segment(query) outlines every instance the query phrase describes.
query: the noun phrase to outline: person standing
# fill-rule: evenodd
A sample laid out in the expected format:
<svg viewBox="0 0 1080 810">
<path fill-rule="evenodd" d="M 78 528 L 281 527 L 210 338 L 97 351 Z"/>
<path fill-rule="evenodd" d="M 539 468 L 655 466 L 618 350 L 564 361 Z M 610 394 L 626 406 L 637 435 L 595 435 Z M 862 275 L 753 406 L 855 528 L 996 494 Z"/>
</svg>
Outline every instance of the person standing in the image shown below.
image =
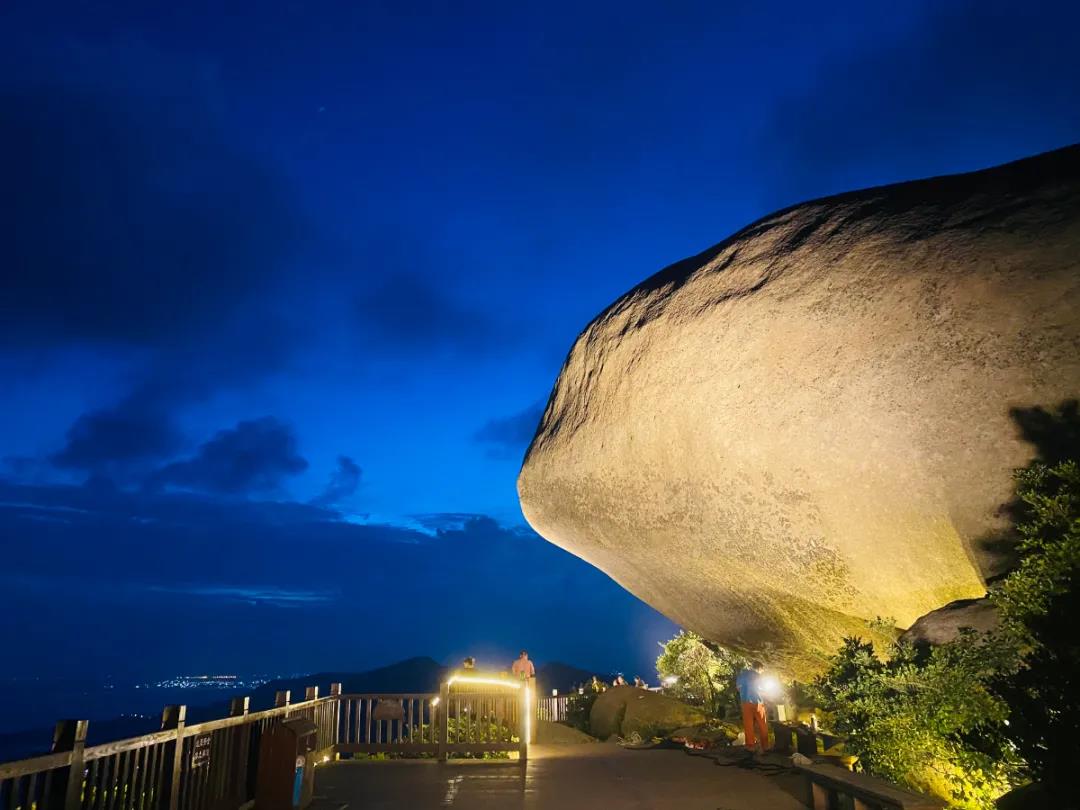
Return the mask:
<svg viewBox="0 0 1080 810">
<path fill-rule="evenodd" d="M 516 678 L 524 680 L 535 678 L 535 667 L 533 663 L 529 658 L 526 650 L 521 650 L 519 657 L 512 665 L 511 670 L 513 674 Z"/>
<path fill-rule="evenodd" d="M 754 661 L 749 667 L 740 671 L 736 677 L 736 685 L 739 690 L 746 749 L 763 751 L 768 749 L 769 740 L 764 701 L 760 690 L 763 666 L 760 661 Z"/>
</svg>

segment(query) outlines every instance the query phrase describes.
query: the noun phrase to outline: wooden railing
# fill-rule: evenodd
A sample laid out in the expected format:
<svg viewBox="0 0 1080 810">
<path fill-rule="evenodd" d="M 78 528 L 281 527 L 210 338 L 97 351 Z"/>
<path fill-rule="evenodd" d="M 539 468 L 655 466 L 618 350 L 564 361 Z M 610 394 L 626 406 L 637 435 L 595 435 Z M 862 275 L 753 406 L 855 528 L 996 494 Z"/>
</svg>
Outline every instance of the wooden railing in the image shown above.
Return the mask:
<svg viewBox="0 0 1080 810">
<path fill-rule="evenodd" d="M 52 753 L 11 763 L 0 764 L 0 810 L 205 810 L 249 805 L 254 797 L 259 739 L 268 728 L 285 718 L 304 717 L 315 723 L 317 756 L 328 756 L 336 742 L 338 692 L 319 699 L 316 687 L 311 687 L 302 703 L 290 704 L 288 691 L 277 694 L 274 708 L 251 714 L 247 697 L 233 700 L 229 717 L 188 726 L 185 706 L 169 706 L 163 711 L 162 730 L 142 736 L 93 746 L 86 746 L 87 721 L 63 721 L 56 726 Z"/>
<path fill-rule="evenodd" d="M 343 753 L 375 753 L 396 751 L 403 753 L 438 753 L 437 707 L 439 702 L 439 694 L 386 694 L 370 695 L 348 694 L 340 698 L 341 724 L 341 736 L 337 744 L 337 751 Z"/>
<path fill-rule="evenodd" d="M 568 707 L 570 700 L 577 695 L 573 693 L 549 696 L 537 697 L 537 718 L 552 722 L 565 722 L 567 718 Z"/>
<path fill-rule="evenodd" d="M 133 738 L 87 747 L 87 720 L 58 722 L 51 753 L 0 765 L 0 810 L 243 810 L 252 806 L 258 777 L 258 753 L 261 736 L 281 720 L 302 717 L 312 721 L 316 728 L 315 750 L 309 760 L 314 766 L 346 754 L 382 752 L 446 757 L 456 754 L 520 751 L 519 761 L 526 762 L 530 714 L 527 710 L 530 687 L 484 691 L 450 691 L 445 683 L 440 694 L 341 694 L 340 684 L 332 684 L 330 695 L 319 698 L 317 686 L 307 688 L 304 701 L 290 704 L 290 692 L 277 692 L 273 709 L 250 713 L 248 697 L 233 699 L 228 717 L 188 726 L 185 706 L 166 706 L 160 731 Z"/>
</svg>

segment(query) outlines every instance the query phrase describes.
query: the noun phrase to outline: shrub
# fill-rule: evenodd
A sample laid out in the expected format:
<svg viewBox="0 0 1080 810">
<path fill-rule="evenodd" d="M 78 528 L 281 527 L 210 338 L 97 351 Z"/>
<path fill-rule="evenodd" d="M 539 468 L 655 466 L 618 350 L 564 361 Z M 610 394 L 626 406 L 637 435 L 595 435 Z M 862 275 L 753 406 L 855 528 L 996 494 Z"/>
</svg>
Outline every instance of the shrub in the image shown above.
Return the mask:
<svg viewBox="0 0 1080 810">
<path fill-rule="evenodd" d="M 590 725 L 590 719 L 592 707 L 599 693 L 586 686 L 583 693 L 571 695 L 567 700 L 566 723 L 584 733 L 591 734 Z"/>
<path fill-rule="evenodd" d="M 847 748 L 860 757 L 861 767 L 870 772 L 951 800 L 955 807 L 988 808 L 1007 788 L 1035 777 L 1051 795 L 1068 793 L 1080 751 L 1080 638 L 1074 626 L 1080 605 L 1075 585 L 1080 577 L 1080 466 L 1068 460 L 1052 466 L 1038 463 L 1016 473 L 1020 564 L 989 591 L 1001 615 L 1001 628 L 990 634 L 963 633 L 953 642 L 922 652 L 902 643 L 892 645 L 881 658 L 871 643 L 848 638 L 826 672 L 813 683 L 813 693 L 836 731 L 847 735 Z"/>
<path fill-rule="evenodd" d="M 895 644 L 885 660 L 880 659 L 871 643 L 848 638 L 826 672 L 811 687 L 833 730 L 846 736 L 846 751 L 858 756 L 862 769 L 895 782 L 951 800 L 956 807 L 987 808 L 1016 781 L 1019 763 L 1002 733 L 1008 713 L 1007 705 L 990 691 L 987 684 L 1000 665 L 999 656 L 982 641 L 968 635 L 953 643 L 922 653 L 907 644 Z"/>
<path fill-rule="evenodd" d="M 1018 529 L 1021 537 L 1019 565 L 990 594 L 1002 617 L 1001 636 L 1020 651 L 1018 666 L 1004 669 L 993 685 L 996 693 L 1012 707 L 1007 736 L 1027 762 L 1033 777 L 1041 781 L 1052 795 L 1069 791 L 1080 759 L 1080 633 L 1076 628 L 1080 599 L 1076 586 L 1080 578 L 1080 466 L 1073 460 L 1049 466 L 1038 464 L 1017 473 L 1017 493 L 1021 503 Z"/>
<path fill-rule="evenodd" d="M 685 702 L 703 708 L 711 717 L 722 718 L 728 708 L 734 709 L 738 704 L 738 695 L 735 685 L 735 675 L 746 666 L 746 660 L 737 654 L 706 643 L 700 636 L 690 631 L 681 631 L 676 636 L 661 645 L 662 651 L 656 662 L 657 672 L 661 679 L 673 677 L 677 679 L 673 685 L 665 688 L 665 693 Z"/>
</svg>

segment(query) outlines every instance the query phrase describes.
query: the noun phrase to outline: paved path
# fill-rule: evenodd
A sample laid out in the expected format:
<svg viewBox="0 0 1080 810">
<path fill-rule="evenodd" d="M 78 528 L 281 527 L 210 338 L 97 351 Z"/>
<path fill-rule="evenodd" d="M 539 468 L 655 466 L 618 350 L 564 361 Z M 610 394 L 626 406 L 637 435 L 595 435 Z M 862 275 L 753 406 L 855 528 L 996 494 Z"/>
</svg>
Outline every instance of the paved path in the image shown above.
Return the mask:
<svg viewBox="0 0 1080 810">
<path fill-rule="evenodd" d="M 689 756 L 677 750 L 628 751 L 612 744 L 533 746 L 525 772 L 514 762 L 466 761 L 441 764 L 429 760 L 367 761 L 341 761 L 317 771 L 314 810 L 424 810 L 428 808 L 453 807 L 462 810 L 759 810 L 806 810 L 801 797 L 801 780 L 792 774 L 767 775 L 733 767 L 718 767 L 709 759 Z"/>
</svg>

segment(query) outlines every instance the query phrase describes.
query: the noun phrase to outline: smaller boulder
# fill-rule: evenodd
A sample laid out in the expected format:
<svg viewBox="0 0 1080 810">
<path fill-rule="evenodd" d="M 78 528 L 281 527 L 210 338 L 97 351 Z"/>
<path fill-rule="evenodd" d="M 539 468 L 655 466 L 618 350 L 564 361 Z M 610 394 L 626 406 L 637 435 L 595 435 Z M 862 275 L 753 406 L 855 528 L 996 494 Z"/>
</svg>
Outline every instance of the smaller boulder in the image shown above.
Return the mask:
<svg viewBox="0 0 1080 810">
<path fill-rule="evenodd" d="M 597 697 L 590 714 L 590 729 L 593 735 L 601 739 L 605 739 L 615 734 L 627 737 L 635 733 L 646 739 L 653 736 L 666 736 L 676 729 L 705 723 L 707 719 L 703 711 L 658 693 L 630 686 L 610 688 Z"/>
<path fill-rule="evenodd" d="M 986 597 L 978 599 L 967 599 L 954 601 L 924 615 L 917 620 L 901 635 L 900 640 L 916 646 L 935 646 L 948 643 L 956 639 L 965 628 L 982 633 L 995 630 L 999 624 L 999 617 L 996 609 Z"/>
</svg>

